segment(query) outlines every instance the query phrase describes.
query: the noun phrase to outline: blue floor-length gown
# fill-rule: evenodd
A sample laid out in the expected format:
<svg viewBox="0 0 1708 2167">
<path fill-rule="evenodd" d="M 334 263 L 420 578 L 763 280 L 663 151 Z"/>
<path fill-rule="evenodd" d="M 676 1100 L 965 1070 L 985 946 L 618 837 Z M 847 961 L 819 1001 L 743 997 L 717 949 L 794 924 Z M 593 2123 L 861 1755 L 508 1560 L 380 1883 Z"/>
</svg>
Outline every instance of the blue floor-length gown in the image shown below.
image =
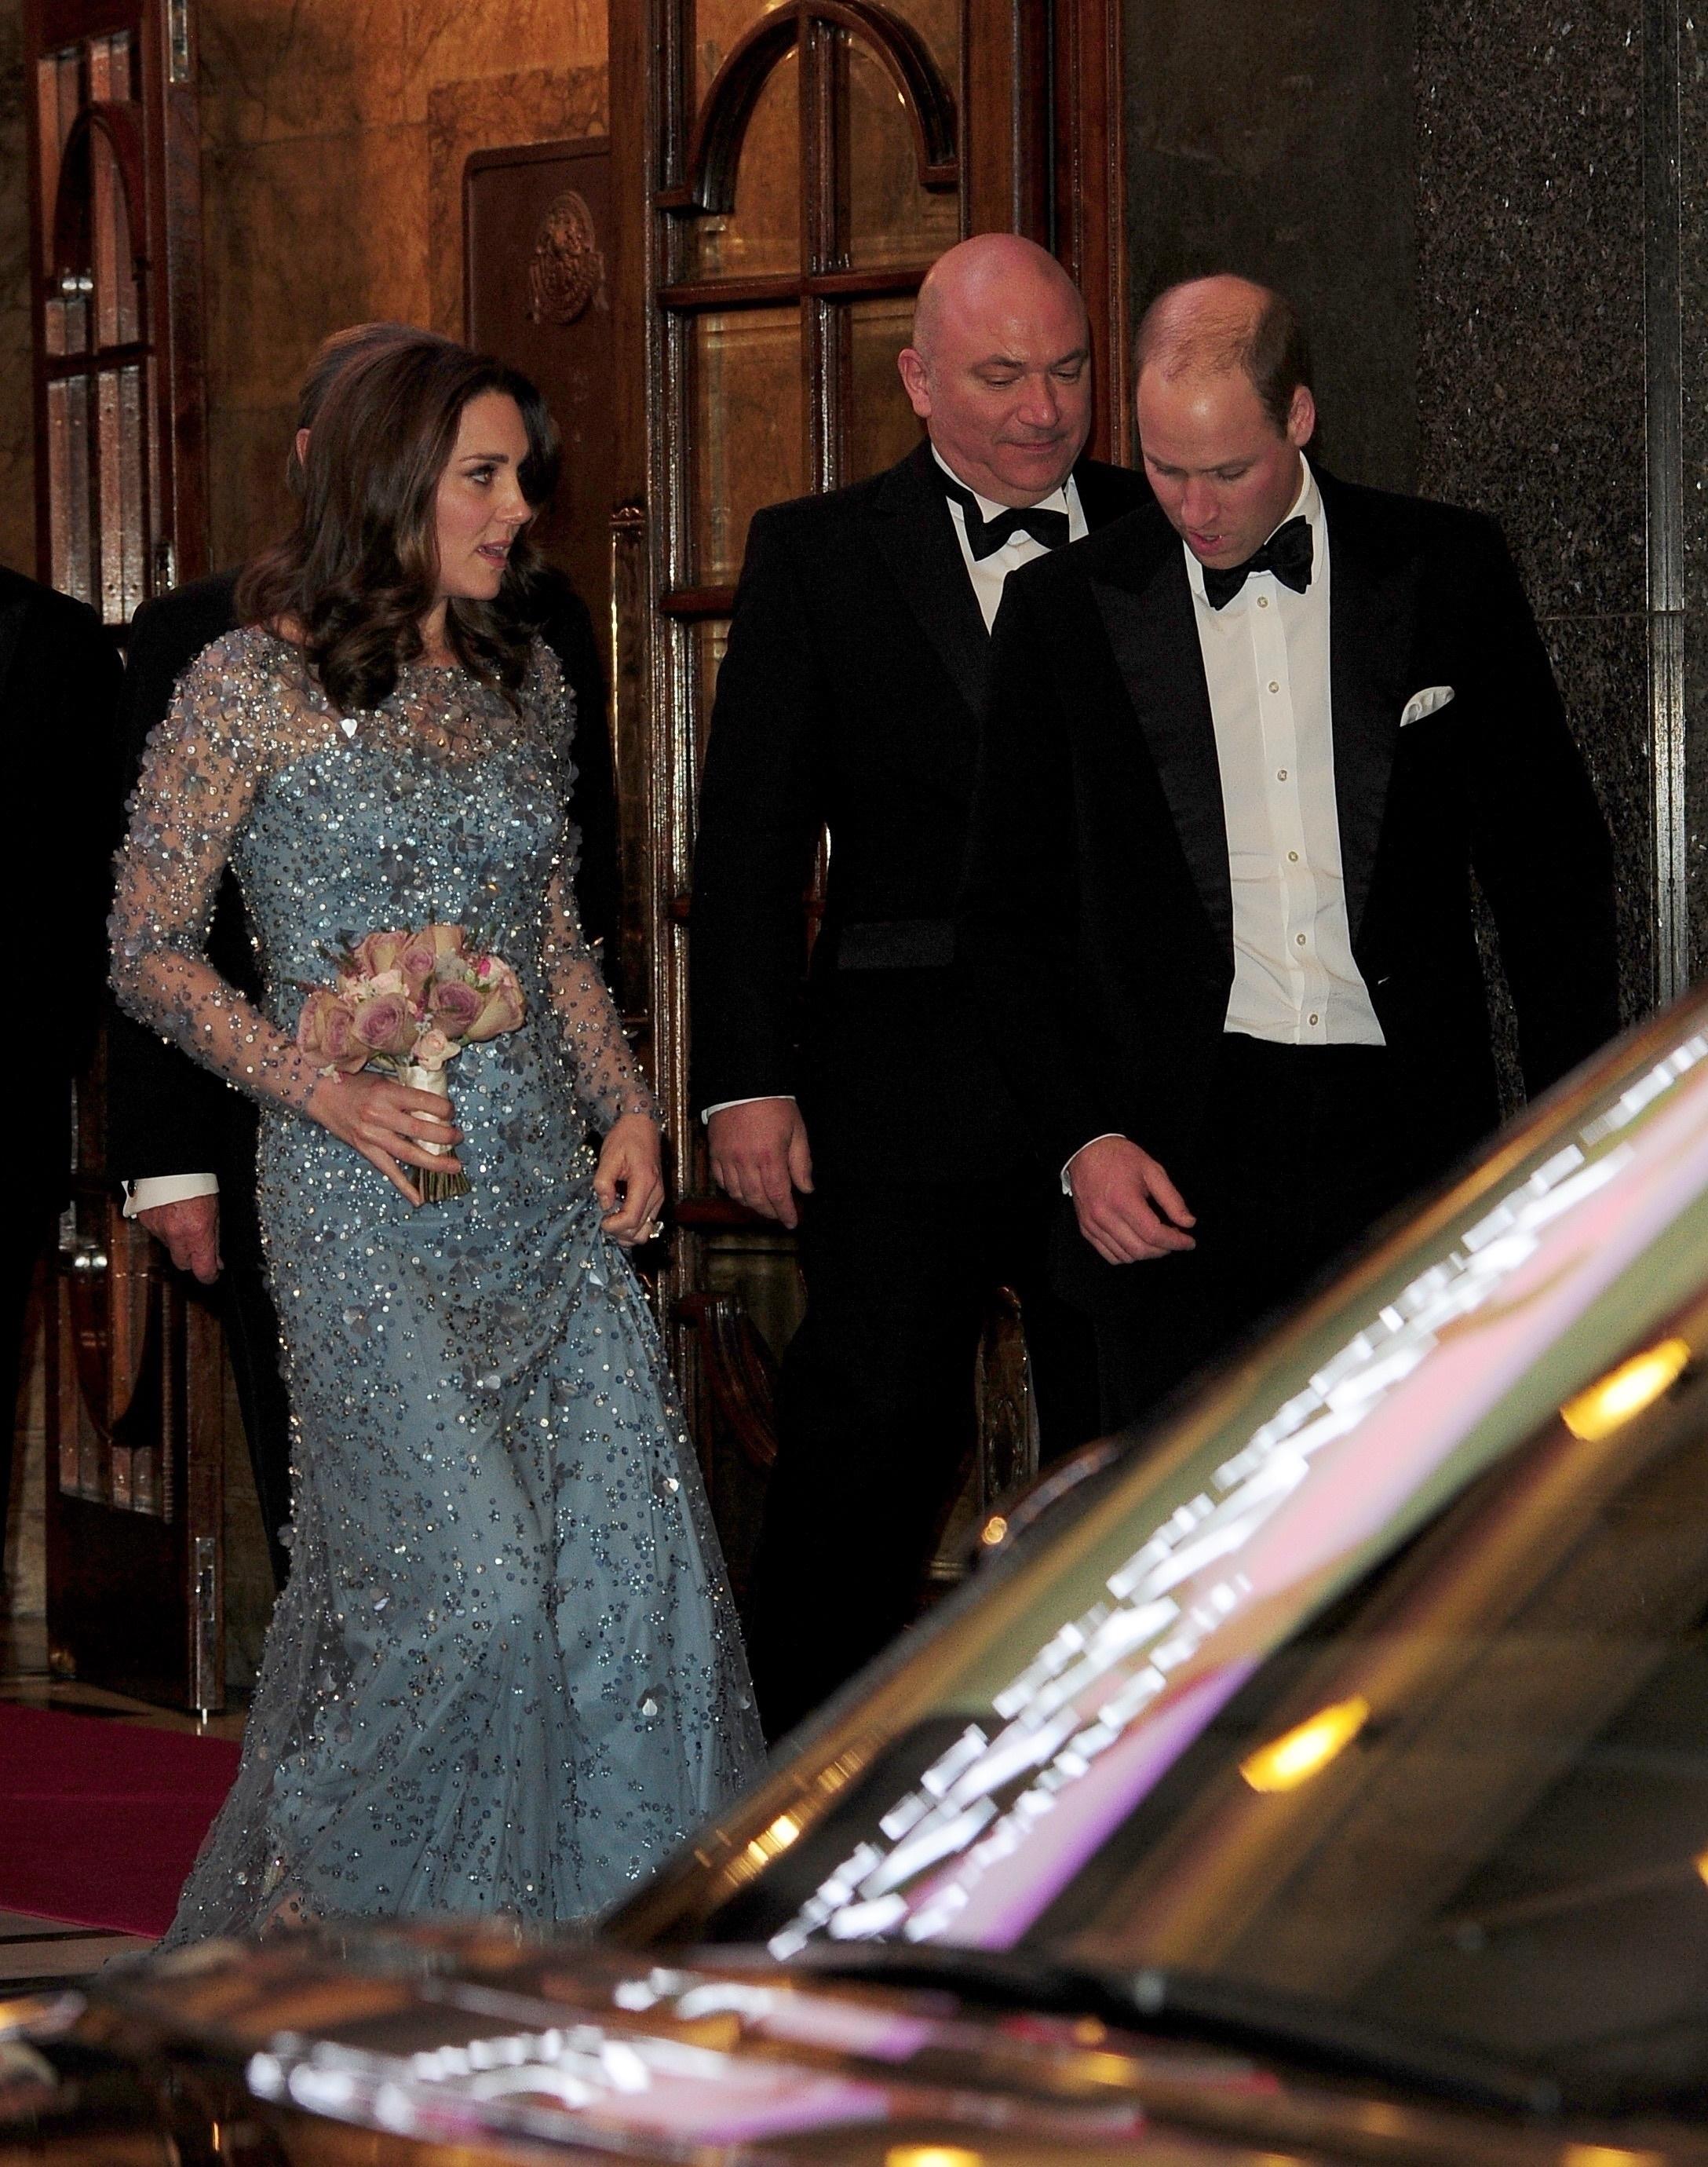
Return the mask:
<svg viewBox="0 0 1708 2167">
<path fill-rule="evenodd" d="M 289 644 L 254 628 L 216 642 L 194 664 L 150 749 L 118 872 L 114 978 L 124 1004 L 263 1104 L 258 1196 L 294 1412 L 293 1566 L 269 1632 L 237 1780 L 183 1892 L 172 1942 L 341 1915 L 412 1915 L 504 1910 L 543 1921 L 584 1915 L 639 1875 L 758 1768 L 761 1750 L 736 1622 L 701 1486 L 647 1306 L 624 1255 L 601 1232 L 584 1128 L 654 1108 L 576 923 L 562 853 L 565 697 L 553 657 L 537 644 L 516 708 L 463 670 L 412 664 L 379 708 L 340 718 Z M 521 1029 L 463 1051 L 447 1071 L 472 1194 L 415 1210 L 377 1169 L 301 1110 L 318 1075 L 293 1037 L 305 988 L 330 982 L 330 950 L 371 931 L 457 923 L 517 969 L 528 1004 Z M 260 943 L 266 996 L 258 1013 L 212 971 L 202 950 L 211 896 L 225 863 L 234 866 Z"/>
</svg>

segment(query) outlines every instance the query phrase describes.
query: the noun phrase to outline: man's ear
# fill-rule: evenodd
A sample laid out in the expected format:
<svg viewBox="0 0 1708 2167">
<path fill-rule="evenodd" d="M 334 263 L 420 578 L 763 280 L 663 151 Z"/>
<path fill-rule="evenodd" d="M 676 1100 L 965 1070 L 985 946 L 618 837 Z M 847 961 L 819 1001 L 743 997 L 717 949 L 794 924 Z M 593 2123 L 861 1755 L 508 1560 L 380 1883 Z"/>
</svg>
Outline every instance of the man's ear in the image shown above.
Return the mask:
<svg viewBox="0 0 1708 2167">
<path fill-rule="evenodd" d="M 1296 387 L 1290 406 L 1287 434 L 1288 442 L 1296 448 L 1303 449 L 1314 432 L 1317 416 L 1313 396 L 1308 387 L 1302 384 Z"/>
<path fill-rule="evenodd" d="M 932 411 L 928 371 L 923 359 L 916 348 L 910 347 L 902 350 L 897 358 L 898 370 L 906 392 L 915 414 L 923 420 L 929 417 Z"/>
<path fill-rule="evenodd" d="M 293 439 L 295 456 L 299 465 L 305 465 L 310 436 L 310 431 L 306 428 L 298 428 Z"/>
</svg>

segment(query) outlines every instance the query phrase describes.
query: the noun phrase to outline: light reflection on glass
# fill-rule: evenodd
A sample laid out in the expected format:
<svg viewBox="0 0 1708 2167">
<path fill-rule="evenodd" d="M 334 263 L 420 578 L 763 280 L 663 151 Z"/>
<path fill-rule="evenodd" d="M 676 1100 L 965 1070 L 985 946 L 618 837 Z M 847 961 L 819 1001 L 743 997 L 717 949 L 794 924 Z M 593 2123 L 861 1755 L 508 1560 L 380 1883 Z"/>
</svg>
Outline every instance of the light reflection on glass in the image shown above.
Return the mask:
<svg viewBox="0 0 1708 2167">
<path fill-rule="evenodd" d="M 1708 1036 L 1695 1031 L 1457 1232 L 1182 1502 L 1108 1575 L 1093 1602 L 1032 1651 L 864 1837 L 839 1858 L 765 1946 L 785 1962 L 819 1935 L 838 1942 L 886 1936 L 1009 1947 L 1249 1676 L 1261 1653 L 1235 1624 L 1295 1595 L 1314 1568 L 1341 1572 L 1394 1510 L 1474 1436 L 1478 1411 L 1496 1402 L 1545 1344 L 1595 1301 L 1689 1199 L 1708 1191 L 1708 1124 L 1699 1093 L 1651 1123 L 1647 1117 L 1708 1055 Z M 1362 1445 L 1380 1436 L 1383 1481 L 1372 1488 Z M 1569 1216 L 1577 1232 L 1562 1244 L 1553 1229 Z"/>
<path fill-rule="evenodd" d="M 1690 1360 L 1690 1347 L 1681 1338 L 1670 1338 L 1626 1361 L 1562 1407 L 1562 1418 L 1573 1435 L 1593 1444 L 1605 1439 L 1658 1400 L 1677 1380 Z"/>
<path fill-rule="evenodd" d="M 1361 1696 L 1331 1705 L 1253 1753 L 1240 1763 L 1240 1774 L 1252 1790 L 1266 1794 L 1295 1790 L 1325 1769 L 1361 1732 L 1372 1716 L 1369 1703 Z"/>
</svg>

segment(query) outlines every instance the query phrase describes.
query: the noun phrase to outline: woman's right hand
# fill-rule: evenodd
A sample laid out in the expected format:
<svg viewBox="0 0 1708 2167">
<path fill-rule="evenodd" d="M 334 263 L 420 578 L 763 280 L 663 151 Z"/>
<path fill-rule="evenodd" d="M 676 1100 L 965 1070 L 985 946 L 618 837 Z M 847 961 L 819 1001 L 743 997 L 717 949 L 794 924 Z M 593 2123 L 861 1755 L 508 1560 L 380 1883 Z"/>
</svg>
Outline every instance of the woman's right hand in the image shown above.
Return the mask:
<svg viewBox="0 0 1708 2167">
<path fill-rule="evenodd" d="M 333 1134 L 349 1144 L 389 1179 L 413 1205 L 421 1203 L 420 1189 L 406 1178 L 400 1163 L 452 1174 L 461 1169 L 457 1158 L 429 1151 L 427 1142 L 453 1144 L 462 1140 L 462 1131 L 451 1124 L 451 1106 L 446 1097 L 417 1089 L 370 1071 L 322 1077 L 316 1084 L 304 1110 Z"/>
</svg>

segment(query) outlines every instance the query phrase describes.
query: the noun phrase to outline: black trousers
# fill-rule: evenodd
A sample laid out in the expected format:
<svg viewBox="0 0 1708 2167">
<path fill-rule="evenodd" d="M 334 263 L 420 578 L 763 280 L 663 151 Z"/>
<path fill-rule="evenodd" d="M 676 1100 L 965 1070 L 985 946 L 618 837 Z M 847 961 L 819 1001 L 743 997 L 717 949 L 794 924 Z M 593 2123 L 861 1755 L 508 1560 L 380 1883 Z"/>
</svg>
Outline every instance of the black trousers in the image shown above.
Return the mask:
<svg viewBox="0 0 1708 2167">
<path fill-rule="evenodd" d="M 1110 1429 L 1145 1419 L 1184 1380 L 1292 1301 L 1346 1249 L 1409 1193 L 1427 1172 L 1395 1116 L 1390 1056 L 1383 1047 L 1283 1046 L 1230 1032 L 1222 1041 L 1203 1148 L 1191 1170 L 1170 1168 L 1197 1219 L 1195 1250 L 1121 1267 L 1123 1308 L 1098 1317 L 1097 1336 L 1103 1419 Z"/>
<path fill-rule="evenodd" d="M 1046 1182 L 1026 1179 L 888 1186 L 824 1179 L 803 1207 L 801 1248 L 807 1309 L 782 1364 L 779 1444 L 754 1572 L 750 1645 L 761 1714 L 771 1738 L 791 1728 L 888 1643 L 917 1612 L 923 1577 L 974 1435 L 974 1375 L 981 1327 L 991 1289 L 1007 1283 L 1021 1297 L 1044 1456 L 1054 1459 L 1097 1433 L 1094 1343 L 1088 1325 L 1046 1285 L 1047 1242 L 1054 1203 Z"/>
<path fill-rule="evenodd" d="M 22 1376 L 22 1360 L 28 1306 L 37 1262 L 51 1248 L 58 1216 L 54 1207 L 24 1201 L 17 1205 L 0 1240 L 0 1593 L 3 1593 L 10 1495 L 19 1456 L 15 1450 L 16 1423 Z"/>
</svg>

